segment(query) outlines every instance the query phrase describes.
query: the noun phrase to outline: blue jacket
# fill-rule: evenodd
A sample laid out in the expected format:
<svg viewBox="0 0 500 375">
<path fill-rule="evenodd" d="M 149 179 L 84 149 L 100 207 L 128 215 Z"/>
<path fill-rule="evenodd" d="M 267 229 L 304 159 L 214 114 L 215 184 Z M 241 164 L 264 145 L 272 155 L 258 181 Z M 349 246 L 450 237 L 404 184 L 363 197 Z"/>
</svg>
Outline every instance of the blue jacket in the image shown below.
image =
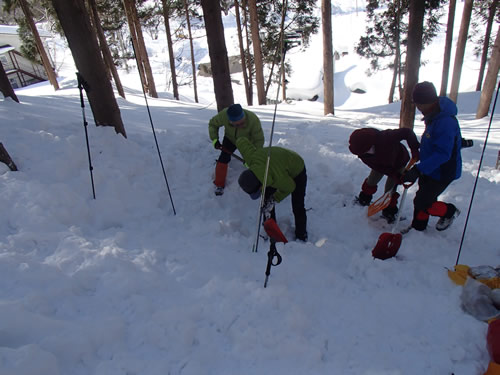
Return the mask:
<svg viewBox="0 0 500 375">
<path fill-rule="evenodd" d="M 421 138 L 420 151 L 420 162 L 417 167 L 421 173 L 437 180 L 450 182 L 460 177 L 462 168 L 461 151 L 461 134 L 459 124 L 455 116 L 457 115 L 457 108 L 454 102 L 446 97 L 439 97 L 440 112 L 424 116 L 425 130 Z"/>
</svg>

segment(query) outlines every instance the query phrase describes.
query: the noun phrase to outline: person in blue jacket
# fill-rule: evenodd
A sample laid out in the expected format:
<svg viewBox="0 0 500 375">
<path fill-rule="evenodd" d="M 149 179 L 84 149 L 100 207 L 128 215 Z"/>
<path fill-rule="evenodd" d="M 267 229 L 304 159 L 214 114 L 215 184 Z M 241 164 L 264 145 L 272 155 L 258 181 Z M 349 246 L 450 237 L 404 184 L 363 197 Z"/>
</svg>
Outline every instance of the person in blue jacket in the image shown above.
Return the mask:
<svg viewBox="0 0 500 375">
<path fill-rule="evenodd" d="M 402 182 L 414 182 L 418 179 L 419 188 L 414 199 L 414 213 L 411 228 L 421 231 L 426 229 L 430 216 L 437 216 L 439 219 L 435 228 L 440 231 L 447 229 L 460 213 L 456 206 L 450 203 L 438 201 L 438 197 L 452 182 L 461 176 L 462 166 L 461 153 L 462 139 L 459 124 L 457 118 L 457 105 L 447 97 L 438 97 L 434 85 L 430 82 L 424 81 L 416 85 L 412 94 L 413 101 L 418 109 L 424 116 L 425 130 L 421 138 L 420 149 L 420 162 L 402 176 Z"/>
</svg>

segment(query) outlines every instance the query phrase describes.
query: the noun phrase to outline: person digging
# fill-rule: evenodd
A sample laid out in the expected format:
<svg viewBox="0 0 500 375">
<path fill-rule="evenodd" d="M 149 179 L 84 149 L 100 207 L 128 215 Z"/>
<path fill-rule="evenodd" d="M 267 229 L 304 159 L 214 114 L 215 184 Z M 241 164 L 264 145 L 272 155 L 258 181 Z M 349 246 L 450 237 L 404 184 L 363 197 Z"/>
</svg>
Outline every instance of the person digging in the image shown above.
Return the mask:
<svg viewBox="0 0 500 375">
<path fill-rule="evenodd" d="M 366 206 L 370 205 L 373 195 L 377 190 L 377 186 L 385 174 L 387 176 L 384 189 L 384 193 L 390 192 L 389 203 L 382 211 L 382 216 L 390 223 L 394 223 L 398 210 L 398 202 L 399 194 L 397 191 L 397 187 L 400 182 L 401 176 L 410 159 L 407 149 L 401 142 L 405 140 L 409 146 L 413 160 L 418 160 L 419 156 L 419 143 L 416 136 L 412 130 L 408 128 L 390 129 L 381 131 L 373 128 L 364 128 L 355 130 L 350 136 L 349 141 L 349 150 L 360 158 L 362 162 L 372 169 L 362 185 L 361 190 L 355 201 L 362 206 Z"/>
<path fill-rule="evenodd" d="M 304 160 L 296 152 L 282 147 L 272 146 L 270 152 L 270 157 L 263 210 L 265 219 L 271 218 L 275 219 L 274 206 L 291 194 L 292 209 L 295 221 L 295 239 L 305 242 L 308 240 L 307 225 L 307 218 L 304 203 L 306 193 L 307 177 Z M 260 197 L 270 147 L 262 148 L 256 148 L 247 138 L 241 137 L 236 140 L 236 145 L 249 168 L 240 174 L 238 181 L 240 186 L 253 200 Z"/>
<path fill-rule="evenodd" d="M 264 144 L 264 136 L 260 121 L 256 114 L 248 110 L 243 109 L 240 104 L 234 104 L 226 108 L 210 119 L 208 126 L 209 136 L 215 149 L 221 150 L 219 157 L 216 163 L 214 184 L 215 186 L 215 196 L 223 195 L 229 163 L 231 159 L 231 155 L 236 149 L 236 140 L 240 137 L 245 137 L 257 148 L 262 148 Z M 222 145 L 219 140 L 219 128 L 224 127 L 224 135 Z"/>
</svg>

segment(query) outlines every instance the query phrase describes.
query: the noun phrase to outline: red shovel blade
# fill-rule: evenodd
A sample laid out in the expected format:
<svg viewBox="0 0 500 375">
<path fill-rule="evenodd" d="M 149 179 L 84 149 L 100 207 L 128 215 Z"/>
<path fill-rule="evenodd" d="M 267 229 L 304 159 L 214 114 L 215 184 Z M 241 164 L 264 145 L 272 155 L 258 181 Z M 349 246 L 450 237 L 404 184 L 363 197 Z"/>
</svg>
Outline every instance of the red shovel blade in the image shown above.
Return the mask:
<svg viewBox="0 0 500 375">
<path fill-rule="evenodd" d="M 379 259 L 383 260 L 388 259 L 396 255 L 400 247 L 402 240 L 402 235 L 399 233 L 394 234 L 392 233 L 382 233 L 379 237 L 378 241 L 375 247 L 372 251 L 373 257 Z"/>
<path fill-rule="evenodd" d="M 271 238 L 276 242 L 280 242 L 287 243 L 288 241 L 282 232 L 274 219 L 270 218 L 264 222 L 264 228 L 269 237 Z"/>
</svg>

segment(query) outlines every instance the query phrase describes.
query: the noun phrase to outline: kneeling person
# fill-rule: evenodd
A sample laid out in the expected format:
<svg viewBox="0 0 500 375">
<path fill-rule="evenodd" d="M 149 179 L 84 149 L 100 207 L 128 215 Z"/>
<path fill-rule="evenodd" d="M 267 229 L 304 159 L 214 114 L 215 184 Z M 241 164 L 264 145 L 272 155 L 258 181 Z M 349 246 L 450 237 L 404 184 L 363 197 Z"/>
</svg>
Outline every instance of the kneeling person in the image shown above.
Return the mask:
<svg viewBox="0 0 500 375">
<path fill-rule="evenodd" d="M 301 156 L 291 150 L 276 146 L 272 146 L 268 173 L 266 185 L 265 204 L 265 211 L 273 211 L 275 202 L 280 202 L 291 193 L 292 209 L 295 219 L 295 238 L 302 241 L 307 241 L 308 237 L 307 230 L 307 220 L 304 202 L 306 192 L 307 178 L 306 170 L 304 161 Z M 239 183 L 242 189 L 252 197 L 252 199 L 257 199 L 261 193 L 261 189 L 264 178 L 269 148 L 257 148 L 246 138 L 237 138 L 236 145 L 244 159 L 249 169 L 243 172 L 239 178 Z"/>
</svg>

